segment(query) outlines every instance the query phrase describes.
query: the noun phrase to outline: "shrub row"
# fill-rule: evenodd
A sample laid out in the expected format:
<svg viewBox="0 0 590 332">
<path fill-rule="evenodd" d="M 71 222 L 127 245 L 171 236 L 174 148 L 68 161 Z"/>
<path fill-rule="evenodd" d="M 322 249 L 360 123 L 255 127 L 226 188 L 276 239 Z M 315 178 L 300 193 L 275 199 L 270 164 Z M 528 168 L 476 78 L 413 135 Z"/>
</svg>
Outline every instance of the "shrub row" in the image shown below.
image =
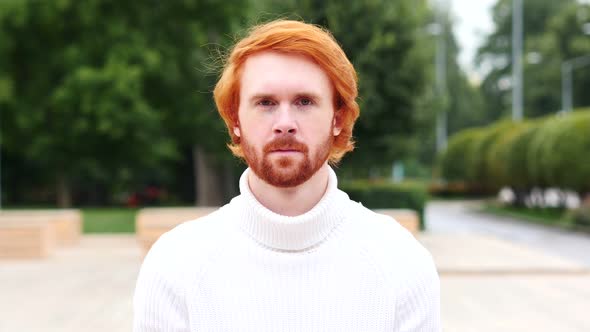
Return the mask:
<svg viewBox="0 0 590 332">
<path fill-rule="evenodd" d="M 424 211 L 428 196 L 426 185 L 409 183 L 396 184 L 388 182 L 377 182 L 365 180 L 357 180 L 340 184 L 340 188 L 347 193 L 352 200 L 360 202 L 366 207 L 372 209 L 410 209 L 415 211 L 419 214 L 420 220 L 420 229 L 424 230 Z"/>
<path fill-rule="evenodd" d="M 447 149 L 439 157 L 439 174 L 446 183 L 460 183 L 472 191 L 486 190 L 492 192 L 506 185 L 518 192 L 526 192 L 535 187 L 543 188 L 554 187 L 577 191 L 583 195 L 590 192 L 590 110 L 581 110 L 567 115 L 548 117 L 516 123 L 505 121 L 499 122 L 487 127 L 475 128 L 459 132 L 450 138 Z"/>
</svg>

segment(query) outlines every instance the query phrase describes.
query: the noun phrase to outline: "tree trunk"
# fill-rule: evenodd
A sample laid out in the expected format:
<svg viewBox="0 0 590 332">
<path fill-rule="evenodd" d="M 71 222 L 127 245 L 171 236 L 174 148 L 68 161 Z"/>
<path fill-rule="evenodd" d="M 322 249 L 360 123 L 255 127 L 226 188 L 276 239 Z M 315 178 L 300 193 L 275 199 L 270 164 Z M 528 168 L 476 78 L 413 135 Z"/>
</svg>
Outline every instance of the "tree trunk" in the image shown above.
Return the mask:
<svg viewBox="0 0 590 332">
<path fill-rule="evenodd" d="M 224 197 L 226 201 L 228 201 L 239 194 L 238 185 L 239 179 L 236 179 L 234 173 L 234 169 L 231 162 L 227 161 L 224 164 L 224 175 L 223 179 L 224 189 Z"/>
<path fill-rule="evenodd" d="M 527 190 L 520 189 L 514 188 L 513 190 L 515 197 L 513 205 L 519 207 L 526 207 L 526 201 L 528 194 L 529 196 L 529 191 Z"/>
<path fill-rule="evenodd" d="M 559 208 L 567 208 L 568 192 L 565 190 L 560 189 L 558 190 L 559 198 Z"/>
<path fill-rule="evenodd" d="M 205 151 L 199 146 L 195 145 L 193 148 L 193 163 L 194 171 L 196 200 L 195 201 L 197 206 L 220 206 L 223 202 L 222 192 L 218 174 L 215 169 L 211 166 L 210 161 Z"/>
<path fill-rule="evenodd" d="M 56 184 L 57 204 L 59 208 L 68 208 L 72 206 L 71 192 L 66 174 L 62 170 L 57 173 Z"/>
</svg>

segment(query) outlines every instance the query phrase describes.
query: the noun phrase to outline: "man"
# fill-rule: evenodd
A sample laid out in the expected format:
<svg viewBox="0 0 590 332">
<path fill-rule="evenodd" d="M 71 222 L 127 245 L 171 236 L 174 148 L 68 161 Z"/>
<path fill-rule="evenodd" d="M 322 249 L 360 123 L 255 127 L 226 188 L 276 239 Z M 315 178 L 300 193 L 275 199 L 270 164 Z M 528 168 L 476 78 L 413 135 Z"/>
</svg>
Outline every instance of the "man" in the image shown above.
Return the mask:
<svg viewBox="0 0 590 332">
<path fill-rule="evenodd" d="M 318 27 L 300 22 L 279 20 L 255 28 L 233 48 L 214 93 L 217 107 L 228 128 L 232 142 L 229 146 L 235 155 L 244 158 L 249 167 L 240 178 L 240 195 L 209 216 L 184 223 L 161 237 L 146 256 L 138 279 L 134 302 L 134 331 L 440 331 L 439 279 L 430 255 L 410 234 L 391 218 L 377 214 L 350 200 L 346 194 L 337 188 L 337 177 L 328 164 L 337 162 L 347 152 L 353 149 L 352 128 L 358 115 L 356 75 L 353 67 L 331 35 Z"/>
</svg>

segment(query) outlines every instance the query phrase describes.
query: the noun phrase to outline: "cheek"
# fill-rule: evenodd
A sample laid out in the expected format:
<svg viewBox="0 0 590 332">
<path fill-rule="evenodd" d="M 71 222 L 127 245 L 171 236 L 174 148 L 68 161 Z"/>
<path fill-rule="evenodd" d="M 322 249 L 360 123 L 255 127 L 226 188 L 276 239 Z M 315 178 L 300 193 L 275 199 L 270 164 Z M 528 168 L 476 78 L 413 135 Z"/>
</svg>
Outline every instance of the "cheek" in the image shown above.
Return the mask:
<svg viewBox="0 0 590 332">
<path fill-rule="evenodd" d="M 304 127 L 310 138 L 312 137 L 316 140 L 321 139 L 325 139 L 326 136 L 332 134 L 333 122 L 332 117 L 324 116 L 320 118 L 315 118 L 307 120 L 303 127 Z"/>
<path fill-rule="evenodd" d="M 255 146 L 257 150 L 259 145 L 261 145 L 267 135 L 268 130 L 265 126 L 265 124 L 261 122 L 246 121 L 240 124 L 241 137 L 249 142 L 249 144 Z"/>
</svg>

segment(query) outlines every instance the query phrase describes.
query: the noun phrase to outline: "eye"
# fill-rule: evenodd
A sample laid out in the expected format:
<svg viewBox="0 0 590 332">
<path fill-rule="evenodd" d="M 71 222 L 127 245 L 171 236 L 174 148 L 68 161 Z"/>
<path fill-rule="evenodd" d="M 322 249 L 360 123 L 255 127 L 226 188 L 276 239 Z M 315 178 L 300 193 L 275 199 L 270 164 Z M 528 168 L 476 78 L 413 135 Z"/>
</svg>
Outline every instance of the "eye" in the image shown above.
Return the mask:
<svg viewBox="0 0 590 332">
<path fill-rule="evenodd" d="M 297 104 L 303 106 L 310 106 L 314 104 L 313 100 L 311 98 L 305 97 L 303 97 L 298 99 Z"/>
<path fill-rule="evenodd" d="M 257 102 L 257 105 L 264 106 L 273 106 L 274 104 L 274 102 L 270 99 L 262 99 Z"/>
</svg>

